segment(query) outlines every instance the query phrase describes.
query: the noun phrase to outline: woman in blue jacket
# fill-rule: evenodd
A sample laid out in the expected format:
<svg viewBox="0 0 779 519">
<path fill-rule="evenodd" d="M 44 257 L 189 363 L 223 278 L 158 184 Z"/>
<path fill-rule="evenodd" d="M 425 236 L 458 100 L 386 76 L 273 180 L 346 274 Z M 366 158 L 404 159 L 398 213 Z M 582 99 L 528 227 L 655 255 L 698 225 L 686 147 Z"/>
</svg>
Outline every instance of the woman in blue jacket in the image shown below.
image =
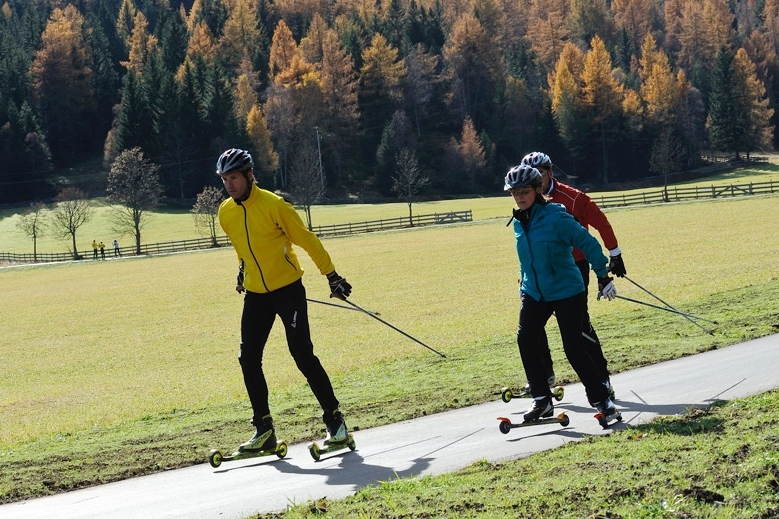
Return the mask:
<svg viewBox="0 0 779 519">
<path fill-rule="evenodd" d="M 616 290 L 608 273 L 608 259 L 602 252 L 600 243 L 566 211 L 562 205 L 551 203 L 541 194 L 541 173 L 535 168 L 524 164 L 510 169 L 506 176 L 504 190 L 510 192 L 518 208 L 513 211 L 513 222 L 522 277 L 520 292 L 521 302 L 517 340 L 522 361 L 534 402 L 524 416 L 526 423 L 553 415 L 553 404 L 538 340 L 548 320 L 554 312 L 560 330 L 565 354 L 584 386 L 589 402 L 608 419 L 618 413 L 592 359 L 588 356 L 582 342 L 581 323 L 586 307 L 586 293 L 580 272 L 573 259 L 572 250 L 574 246 L 582 251 L 598 277 L 599 296 L 611 300 L 616 297 Z"/>
</svg>

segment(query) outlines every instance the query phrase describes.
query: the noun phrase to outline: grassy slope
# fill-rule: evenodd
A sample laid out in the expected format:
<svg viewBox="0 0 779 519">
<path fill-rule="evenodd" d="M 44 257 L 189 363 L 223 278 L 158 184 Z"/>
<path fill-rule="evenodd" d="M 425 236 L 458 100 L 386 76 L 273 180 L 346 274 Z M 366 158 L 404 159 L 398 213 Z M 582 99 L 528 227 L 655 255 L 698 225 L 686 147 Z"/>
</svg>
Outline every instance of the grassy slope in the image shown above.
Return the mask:
<svg viewBox="0 0 779 519">
<path fill-rule="evenodd" d="M 245 438 L 247 409 L 234 356 L 239 302 L 231 292 L 233 256 L 228 250 L 115 262 L 4 269 L 0 274 L 4 290 L 16 302 L 13 322 L 4 322 L 0 360 L 6 368 L 0 378 L 5 391 L 0 397 L 0 409 L 12 411 L 0 430 L 0 488 L 2 500 L 17 499 L 202 461 L 210 445 L 230 445 Z M 328 240 L 327 245 L 340 269 L 356 285 L 355 302 L 381 312 L 386 319 L 449 355 L 445 362 L 376 322 L 348 311 L 312 304 L 312 324 L 318 349 L 332 373 L 351 423 L 360 428 L 491 399 L 494 386 L 520 379 L 514 341 L 516 261 L 508 232 L 501 221 Z M 779 248 L 775 197 L 611 211 L 609 216 L 619 231 L 630 275 L 687 311 L 707 315 L 722 323 L 714 338 L 696 332 L 686 321 L 623 302 L 593 303 L 592 311 L 615 371 L 775 332 Z M 315 403 L 295 372 L 278 335 L 268 353 L 275 367 L 273 406 L 288 438 L 301 440 L 321 435 Z M 309 296 L 324 299 L 326 286 L 309 269 Z M 457 389 L 458 402 L 441 398 L 440 385 Z M 558 375 L 572 379 L 567 363 L 558 362 Z M 23 468 L 16 463 L 21 451 L 30 459 Z M 743 233 L 762 220 L 761 233 Z M 624 282 L 617 285 L 626 294 L 632 294 Z M 381 376 L 381 391 L 373 382 Z M 645 342 L 653 348 L 634 348 Z"/>
<path fill-rule="evenodd" d="M 775 410 L 779 402 L 779 392 L 774 392 L 729 402 L 720 402 L 705 409 L 694 409 L 683 416 L 659 418 L 649 423 L 572 443 L 551 451 L 512 461 L 494 464 L 483 461 L 452 474 L 390 481 L 358 490 L 355 496 L 337 501 L 320 500 L 295 506 L 283 514 L 268 514 L 260 517 L 293 519 L 323 516 L 382 519 L 455 517 L 460 518 L 593 518 L 597 519 L 640 518 L 773 518 L 779 516 L 779 456 Z"/>
</svg>

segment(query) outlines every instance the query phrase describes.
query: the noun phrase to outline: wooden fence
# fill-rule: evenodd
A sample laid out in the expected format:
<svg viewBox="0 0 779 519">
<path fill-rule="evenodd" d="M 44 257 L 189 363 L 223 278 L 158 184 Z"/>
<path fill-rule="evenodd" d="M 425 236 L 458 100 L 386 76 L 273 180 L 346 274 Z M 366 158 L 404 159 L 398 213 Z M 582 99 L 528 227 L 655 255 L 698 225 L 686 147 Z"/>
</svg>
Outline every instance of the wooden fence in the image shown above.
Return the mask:
<svg viewBox="0 0 779 519">
<path fill-rule="evenodd" d="M 423 215 L 418 215 L 361 222 L 354 222 L 322 226 L 314 226 L 312 231 L 321 236 L 360 233 L 413 227 L 420 226 L 443 224 L 472 221 L 472 210 L 465 210 L 443 213 L 439 213 Z"/>
<path fill-rule="evenodd" d="M 149 244 L 140 244 L 140 255 L 147 255 L 188 251 L 204 249 L 229 245 L 230 243 L 226 236 L 217 236 L 216 240 L 217 244 L 213 244 L 211 238 L 201 238 Z M 19 263 L 49 262 L 66 261 L 77 259 L 82 260 L 94 260 L 94 251 L 90 248 L 89 250 L 79 251 L 76 259 L 71 252 L 49 253 L 39 253 L 35 255 L 31 253 L 10 253 L 0 252 L 0 262 Z M 136 246 L 125 246 L 118 249 L 118 256 L 136 256 Z M 114 248 L 110 246 L 105 248 L 105 259 L 115 258 Z M 97 259 L 103 259 L 102 255 L 98 249 Z"/>
<path fill-rule="evenodd" d="M 757 183 L 751 183 L 743 185 L 712 186 L 706 187 L 701 186 L 679 187 L 660 188 L 656 190 L 618 195 L 599 195 L 590 197 L 601 207 L 613 207 L 639 205 L 655 203 L 674 202 L 689 200 L 706 199 L 747 195 L 775 193 L 779 192 L 779 182 L 775 181 Z"/>
<path fill-rule="evenodd" d="M 313 231 L 319 236 L 359 233 L 430 225 L 472 221 L 472 210 L 412 216 L 411 220 L 406 217 L 324 226 L 314 226 Z M 140 255 L 147 255 L 171 253 L 205 249 L 230 245 L 229 239 L 225 236 L 217 236 L 215 245 L 210 238 L 205 238 L 146 244 L 140 244 Z M 75 259 L 73 254 L 69 252 L 55 253 L 39 253 L 35 256 L 31 253 L 8 253 L 0 252 L 0 263 L 23 263 L 67 261 Z M 119 255 L 124 256 L 136 256 L 136 246 L 126 246 L 119 249 Z M 77 259 L 86 260 L 93 260 L 93 250 L 79 251 Z M 106 246 L 105 253 L 106 260 L 114 257 L 114 249 Z M 102 258 L 98 250 L 98 260 Z"/>
</svg>

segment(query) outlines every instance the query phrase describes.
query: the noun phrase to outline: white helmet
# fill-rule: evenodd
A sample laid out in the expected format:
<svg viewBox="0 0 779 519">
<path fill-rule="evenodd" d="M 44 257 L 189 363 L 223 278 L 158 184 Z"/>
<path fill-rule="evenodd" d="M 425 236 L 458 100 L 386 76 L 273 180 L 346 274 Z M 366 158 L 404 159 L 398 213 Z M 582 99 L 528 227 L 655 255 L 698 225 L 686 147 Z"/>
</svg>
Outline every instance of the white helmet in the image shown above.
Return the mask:
<svg viewBox="0 0 779 519">
<path fill-rule="evenodd" d="M 539 166 L 546 167 L 552 167 L 552 162 L 549 156 L 541 152 L 532 152 L 524 156 L 520 164 L 531 166 L 537 169 Z"/>
<path fill-rule="evenodd" d="M 536 168 L 529 165 L 521 164 L 510 169 L 506 175 L 504 181 L 504 190 L 506 191 L 525 186 L 540 187 L 542 183 L 542 175 Z"/>
<path fill-rule="evenodd" d="M 219 175 L 223 175 L 230 172 L 235 171 L 245 174 L 253 169 L 253 160 L 249 152 L 241 149 L 231 148 L 223 153 L 218 159 L 216 166 L 216 173 Z"/>
</svg>

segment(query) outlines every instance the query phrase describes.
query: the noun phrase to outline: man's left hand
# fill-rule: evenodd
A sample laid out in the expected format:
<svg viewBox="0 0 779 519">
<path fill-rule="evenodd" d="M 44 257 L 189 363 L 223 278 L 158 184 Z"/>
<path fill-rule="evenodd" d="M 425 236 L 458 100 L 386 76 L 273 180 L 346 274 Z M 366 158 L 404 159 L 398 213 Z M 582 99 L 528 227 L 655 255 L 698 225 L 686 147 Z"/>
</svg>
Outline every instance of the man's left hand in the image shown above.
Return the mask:
<svg viewBox="0 0 779 519">
<path fill-rule="evenodd" d="M 352 286 L 346 281 L 347 280 L 339 275 L 334 271 L 326 276 L 327 278 L 331 292 L 330 297 L 334 297 L 340 299 L 345 300 L 351 293 Z"/>
</svg>

